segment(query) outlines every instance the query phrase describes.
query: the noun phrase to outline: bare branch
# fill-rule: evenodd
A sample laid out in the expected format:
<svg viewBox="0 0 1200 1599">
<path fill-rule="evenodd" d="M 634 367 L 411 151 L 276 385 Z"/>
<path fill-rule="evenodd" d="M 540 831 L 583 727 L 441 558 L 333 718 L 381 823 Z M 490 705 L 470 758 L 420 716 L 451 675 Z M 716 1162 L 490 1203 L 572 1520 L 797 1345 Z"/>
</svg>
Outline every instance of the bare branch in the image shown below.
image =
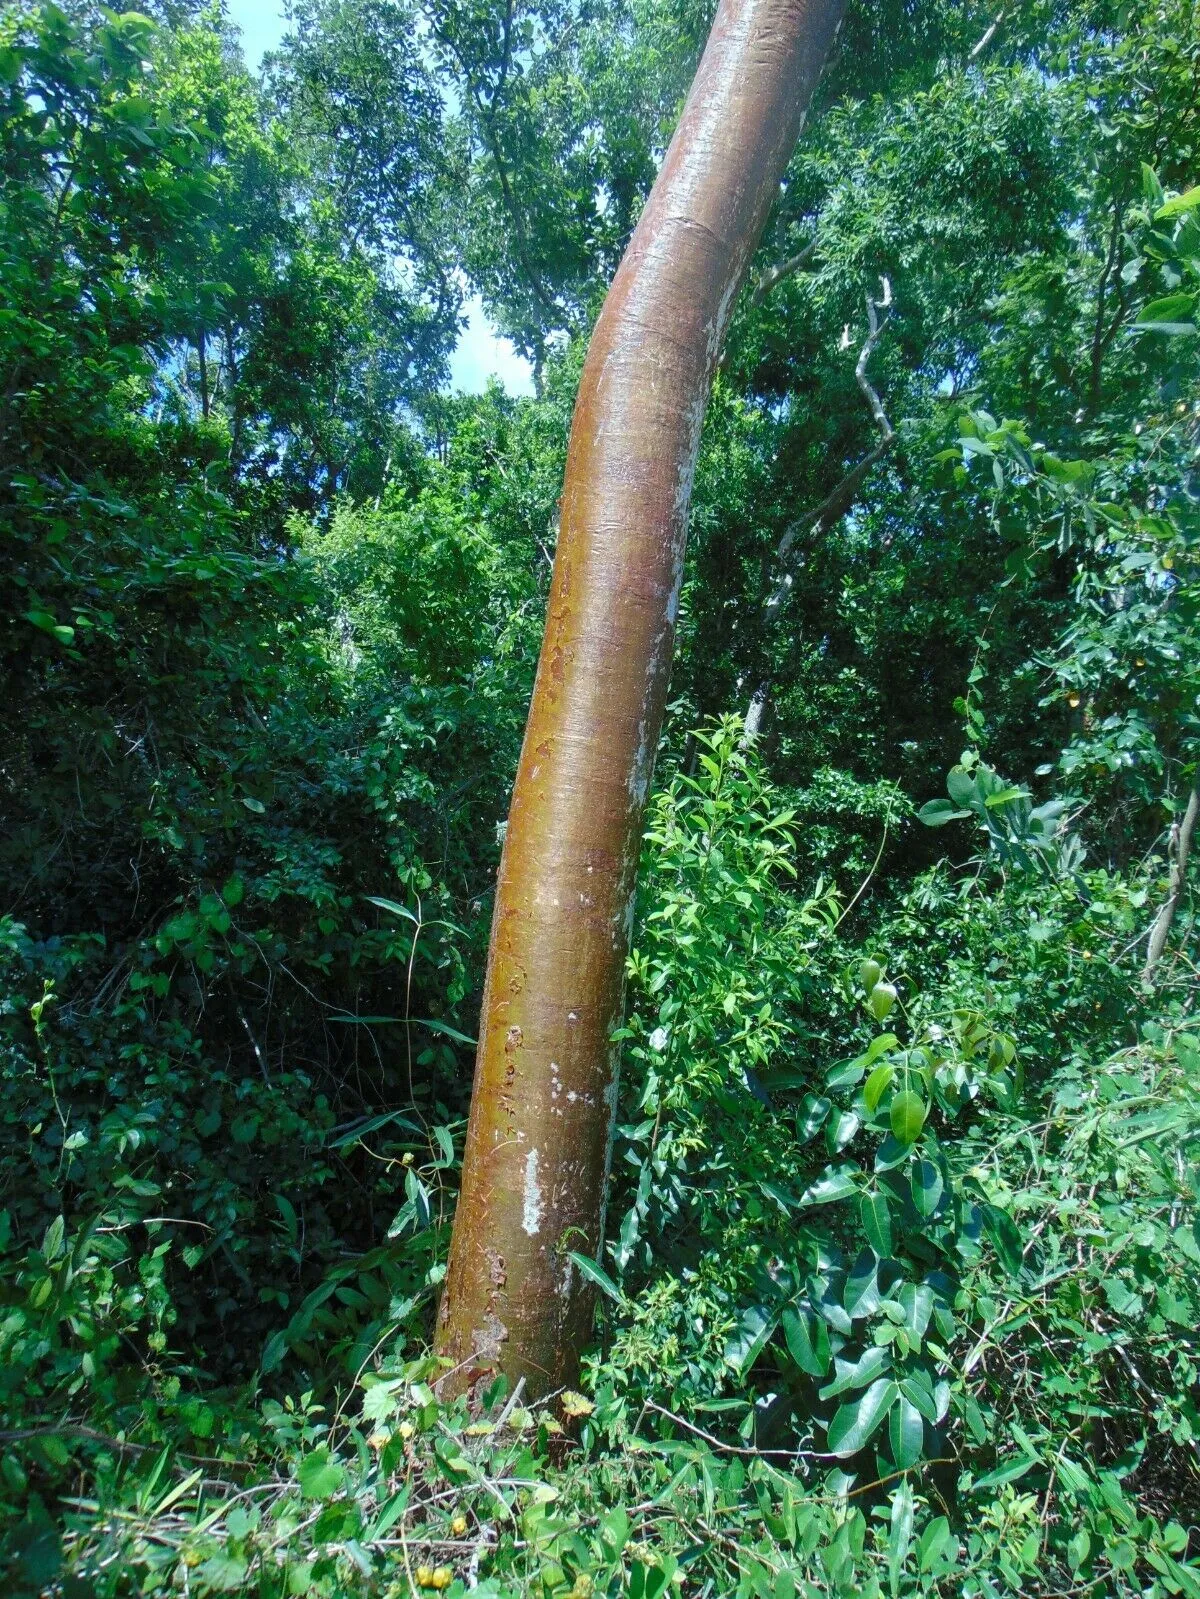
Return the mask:
<svg viewBox="0 0 1200 1599">
<path fill-rule="evenodd" d="M 1147 955 L 1142 975 L 1145 981 L 1152 982 L 1155 968 L 1163 954 L 1185 883 L 1189 853 L 1200 812 L 1200 789 L 1193 787 L 1182 820 L 1172 824 L 1168 848 L 1169 858 L 1168 897 L 1158 912 L 1150 933 Z"/>
<path fill-rule="evenodd" d="M 753 293 L 751 304 L 759 305 L 780 282 L 803 269 L 811 260 L 815 254 L 818 241 L 815 236 L 801 250 L 791 257 L 764 272 Z"/>
<path fill-rule="evenodd" d="M 997 15 L 968 55 L 967 60 L 968 64 L 973 63 L 987 47 L 1006 18 L 1006 12 L 1002 9 Z"/>
<path fill-rule="evenodd" d="M 855 368 L 856 381 L 867 402 L 877 426 L 881 433 L 881 442 L 887 444 L 894 438 L 894 434 L 878 395 L 866 376 L 867 365 L 887 319 L 881 323 L 876 302 L 868 295 L 866 301 L 869 329 L 868 337 L 861 350 Z M 885 298 L 882 304 L 890 305 L 890 284 L 884 279 Z"/>
<path fill-rule="evenodd" d="M 883 299 L 880 303 L 867 295 L 868 335 L 856 360 L 855 379 L 867 403 L 880 434 L 879 443 L 846 474 L 826 498 L 813 510 L 787 528 L 776 550 L 776 561 L 786 560 L 801 534 L 807 531 L 814 539 L 828 531 L 852 506 L 862 484 L 871 471 L 892 449 L 897 436 L 888 418 L 880 397 L 867 376 L 867 366 L 888 319 L 879 317 L 880 304 L 891 307 L 890 285 L 885 278 Z M 784 603 L 794 583 L 791 575 L 785 573 L 766 604 L 766 620 L 772 620 Z"/>
</svg>

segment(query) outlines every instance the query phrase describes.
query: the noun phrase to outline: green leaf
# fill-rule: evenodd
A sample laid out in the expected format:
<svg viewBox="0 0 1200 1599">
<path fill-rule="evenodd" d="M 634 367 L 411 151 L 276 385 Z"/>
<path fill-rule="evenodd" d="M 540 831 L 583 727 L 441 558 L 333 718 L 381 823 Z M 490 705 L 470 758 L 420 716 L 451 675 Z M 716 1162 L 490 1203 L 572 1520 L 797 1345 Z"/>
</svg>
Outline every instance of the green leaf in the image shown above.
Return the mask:
<svg viewBox="0 0 1200 1599">
<path fill-rule="evenodd" d="M 761 1305 L 748 1307 L 742 1316 L 740 1325 L 726 1344 L 725 1354 L 726 1362 L 742 1375 L 749 1372 L 770 1339 L 779 1323 L 779 1313 L 771 1311 Z"/>
<path fill-rule="evenodd" d="M 979 1206 L 984 1228 L 1004 1266 L 1013 1275 L 1019 1274 L 1023 1266 L 1023 1256 L 1020 1232 L 1007 1212 L 994 1205 L 984 1203 Z"/>
<path fill-rule="evenodd" d="M 848 1164 L 837 1167 L 828 1164 L 821 1175 L 804 1191 L 799 1203 L 802 1207 L 826 1204 L 849 1197 L 858 1191 L 854 1177 L 858 1168 Z"/>
<path fill-rule="evenodd" d="M 847 1279 L 843 1297 L 844 1307 L 852 1319 L 865 1318 L 878 1309 L 881 1299 L 878 1283 L 878 1261 L 873 1250 L 868 1248 L 860 1252 Z"/>
<path fill-rule="evenodd" d="M 910 1484 L 906 1480 L 895 1492 L 892 1500 L 888 1546 L 888 1563 L 890 1591 L 894 1599 L 899 1595 L 902 1574 L 912 1542 L 914 1525 L 914 1500 Z M 894 1433 L 894 1423 L 897 1412 L 894 1408 L 889 1419 L 889 1430 Z M 902 1463 L 897 1459 L 897 1466 Z"/>
<path fill-rule="evenodd" d="M 924 1442 L 924 1420 L 919 1410 L 901 1393 L 891 1411 L 888 1418 L 889 1443 L 893 1461 L 898 1468 L 905 1469 L 915 1464 L 922 1457 Z"/>
<path fill-rule="evenodd" d="M 328 1447 L 322 1446 L 312 1451 L 303 1457 L 298 1467 L 297 1478 L 303 1496 L 312 1499 L 328 1499 L 342 1487 L 345 1477 L 344 1469 L 332 1456 Z"/>
<path fill-rule="evenodd" d="M 978 1478 L 971 1486 L 971 1492 L 976 1492 L 997 1487 L 1016 1481 L 1041 1464 L 1039 1456 L 1026 1454 L 1011 1460 Z"/>
<path fill-rule="evenodd" d="M 811 1139 L 820 1129 L 832 1109 L 832 1101 L 826 1097 L 820 1097 L 808 1094 L 802 1102 L 798 1116 L 797 1133 L 800 1141 L 805 1142 Z"/>
<path fill-rule="evenodd" d="M 890 1210 L 883 1195 L 877 1192 L 863 1195 L 860 1202 L 860 1215 L 864 1231 L 871 1246 L 881 1258 L 891 1255 L 893 1244 Z"/>
<path fill-rule="evenodd" d="M 330 1022 L 352 1025 L 374 1026 L 391 1025 L 404 1025 L 423 1028 L 449 1037 L 468 1046 L 477 1047 L 477 1039 L 463 1033 L 447 1023 L 435 1018 L 406 1018 L 378 1015 L 335 1014 L 327 1018 Z"/>
<path fill-rule="evenodd" d="M 881 1062 L 869 1075 L 863 1089 L 864 1104 L 868 1112 L 873 1114 L 878 1107 L 880 1100 L 894 1079 L 896 1067 L 890 1062 Z"/>
<path fill-rule="evenodd" d="M 823 1377 L 829 1369 L 830 1361 L 829 1337 L 825 1322 L 803 1308 L 795 1309 L 789 1307 L 782 1313 L 781 1324 L 788 1350 L 801 1370 L 814 1377 Z"/>
<path fill-rule="evenodd" d="M 827 1438 L 829 1451 L 839 1458 L 848 1458 L 864 1448 L 884 1420 L 898 1395 L 897 1385 L 889 1378 L 880 1378 L 872 1384 L 858 1400 L 840 1407 L 830 1423 Z"/>
<path fill-rule="evenodd" d="M 921 806 L 917 813 L 918 820 L 928 827 L 939 827 L 956 820 L 968 818 L 972 813 L 968 810 L 956 807 L 952 802 L 942 799 L 934 799 Z"/>
<path fill-rule="evenodd" d="M 1200 186 L 1194 186 L 1185 192 L 1166 201 L 1155 213 L 1155 221 L 1166 220 L 1200 207 Z"/>
<path fill-rule="evenodd" d="M 922 1572 L 931 1570 L 951 1539 L 948 1518 L 943 1516 L 937 1518 L 926 1527 L 918 1543 L 918 1562 Z"/>
<path fill-rule="evenodd" d="M 367 901 L 395 916 L 406 920 L 417 926 L 421 925 L 418 918 L 412 911 L 392 900 L 375 896 L 365 896 Z"/>
<path fill-rule="evenodd" d="M 835 1375 L 833 1381 L 820 1389 L 820 1398 L 826 1400 L 849 1390 L 866 1387 L 889 1369 L 890 1356 L 886 1348 L 871 1345 L 856 1361 L 834 1360 Z"/>
<path fill-rule="evenodd" d="M 865 1067 L 870 1067 L 883 1055 L 896 1048 L 898 1044 L 897 1035 L 889 1032 L 877 1035 L 866 1051 L 860 1058 L 858 1063 Z"/>
<path fill-rule="evenodd" d="M 968 812 L 977 800 L 978 792 L 975 777 L 961 764 L 951 769 L 946 781 L 946 787 L 952 801 L 958 806 L 966 808 Z"/>
<path fill-rule="evenodd" d="M 926 1284 L 904 1283 L 893 1296 L 906 1312 L 905 1329 L 915 1341 L 922 1339 L 928 1327 L 935 1301 L 933 1290 Z"/>
<path fill-rule="evenodd" d="M 836 1120 L 829 1123 L 827 1129 L 827 1146 L 831 1154 L 838 1154 L 851 1143 L 862 1125 L 862 1119 L 856 1111 L 848 1110 L 840 1113 Z"/>
<path fill-rule="evenodd" d="M 1190 294 L 1173 294 L 1148 303 L 1142 309 L 1133 326 L 1135 330 L 1145 330 L 1169 334 L 1194 334 L 1197 330 L 1193 318 L 1195 306 L 1195 296 Z"/>
<path fill-rule="evenodd" d="M 764 1180 L 759 1182 L 759 1190 L 776 1203 L 782 1212 L 786 1215 L 799 1206 L 795 1195 L 775 1184 Z"/>
<path fill-rule="evenodd" d="M 937 1208 L 943 1193 L 943 1179 L 936 1165 L 926 1159 L 917 1162 L 913 1170 L 911 1180 L 911 1190 L 914 1206 L 922 1217 L 927 1218 L 931 1217 Z"/>
<path fill-rule="evenodd" d="M 911 1147 L 901 1143 L 890 1133 L 885 1136 L 877 1151 L 874 1166 L 876 1173 L 883 1173 L 911 1160 Z"/>
<path fill-rule="evenodd" d="M 926 1105 L 920 1096 L 911 1089 L 905 1089 L 895 1095 L 891 1104 L 889 1120 L 893 1135 L 901 1145 L 910 1146 L 916 1141 L 924 1125 L 926 1114 Z"/>
<path fill-rule="evenodd" d="M 46 1229 L 42 1243 L 41 1253 L 46 1261 L 54 1261 L 62 1251 L 64 1242 L 65 1230 L 65 1219 L 60 1215 L 53 1220 Z"/>
<path fill-rule="evenodd" d="M 626 1296 L 594 1259 L 571 1250 L 567 1256 L 584 1278 L 590 1282 L 615 1303 L 624 1308 L 627 1304 Z"/>
</svg>

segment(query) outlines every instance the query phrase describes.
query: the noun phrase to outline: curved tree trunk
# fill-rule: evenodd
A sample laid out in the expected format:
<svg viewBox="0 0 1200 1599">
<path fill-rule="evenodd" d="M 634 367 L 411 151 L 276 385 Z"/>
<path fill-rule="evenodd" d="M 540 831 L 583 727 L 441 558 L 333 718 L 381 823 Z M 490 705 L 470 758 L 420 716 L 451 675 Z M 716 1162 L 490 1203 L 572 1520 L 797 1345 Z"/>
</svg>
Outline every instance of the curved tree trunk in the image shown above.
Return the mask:
<svg viewBox="0 0 1200 1599">
<path fill-rule="evenodd" d="M 610 1037 L 620 1022 L 641 825 L 668 684 L 693 473 L 707 398 L 727 321 L 841 15 L 844 0 L 723 0 L 676 134 L 595 329 L 581 381 L 571 433 L 548 618 L 500 868 L 462 1185 L 439 1324 L 439 1348 L 456 1363 L 443 1383 L 458 1388 L 499 1369 L 537 1394 L 572 1380 L 591 1325 L 593 1297 L 566 1254 L 599 1252 L 620 1054 Z"/>
</svg>

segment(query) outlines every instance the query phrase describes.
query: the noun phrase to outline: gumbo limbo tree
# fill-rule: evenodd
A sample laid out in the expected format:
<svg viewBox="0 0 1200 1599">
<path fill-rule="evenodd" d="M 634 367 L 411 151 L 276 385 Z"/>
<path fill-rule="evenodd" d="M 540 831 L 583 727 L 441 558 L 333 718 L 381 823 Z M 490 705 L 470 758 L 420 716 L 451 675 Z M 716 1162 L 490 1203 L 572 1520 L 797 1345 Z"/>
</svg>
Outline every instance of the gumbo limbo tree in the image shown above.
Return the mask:
<svg viewBox="0 0 1200 1599">
<path fill-rule="evenodd" d="M 497 1370 L 541 1393 L 572 1379 L 589 1326 L 592 1290 L 569 1258 L 598 1252 L 617 1089 L 618 1048 L 611 1040 L 621 1015 L 641 824 L 668 684 L 693 474 L 706 402 L 727 322 L 843 10 L 842 0 L 722 0 L 677 132 L 594 329 L 572 424 L 547 622 L 499 873 L 462 1184 L 439 1323 L 439 1349 L 455 1362 L 446 1383 L 460 1387 Z"/>
</svg>

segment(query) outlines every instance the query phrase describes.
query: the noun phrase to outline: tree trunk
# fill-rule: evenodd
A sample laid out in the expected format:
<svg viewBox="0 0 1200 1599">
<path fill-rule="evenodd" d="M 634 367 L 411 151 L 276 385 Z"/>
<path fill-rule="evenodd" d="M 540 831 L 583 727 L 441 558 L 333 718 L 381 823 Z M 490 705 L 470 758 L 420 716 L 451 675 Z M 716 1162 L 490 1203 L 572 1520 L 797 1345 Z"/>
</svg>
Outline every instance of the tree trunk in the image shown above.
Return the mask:
<svg viewBox="0 0 1200 1599">
<path fill-rule="evenodd" d="M 844 0 L 723 0 L 675 137 L 594 330 L 573 418 L 547 623 L 500 867 L 462 1184 L 439 1323 L 439 1348 L 456 1363 L 442 1385 L 459 1389 L 500 1370 L 535 1395 L 574 1380 L 593 1315 L 593 1294 L 567 1253 L 599 1254 L 620 1058 L 611 1035 L 620 1022 L 644 800 L 649 787 L 669 677 L 692 480 L 704 411 L 726 324 L 842 12 Z"/>
</svg>

